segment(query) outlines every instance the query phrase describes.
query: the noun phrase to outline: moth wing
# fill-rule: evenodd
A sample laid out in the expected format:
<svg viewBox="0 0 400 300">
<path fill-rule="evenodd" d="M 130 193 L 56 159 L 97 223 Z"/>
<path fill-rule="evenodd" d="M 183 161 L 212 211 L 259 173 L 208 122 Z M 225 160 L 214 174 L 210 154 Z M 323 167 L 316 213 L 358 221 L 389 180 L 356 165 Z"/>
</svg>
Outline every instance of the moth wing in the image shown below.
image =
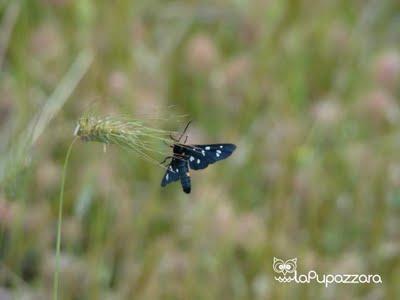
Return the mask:
<svg viewBox="0 0 400 300">
<path fill-rule="evenodd" d="M 185 163 L 181 159 L 173 158 L 167 169 L 161 183 L 162 188 L 172 182 L 178 181 L 180 178 L 179 170 L 181 162 Z"/>
<path fill-rule="evenodd" d="M 185 148 L 184 152 L 187 158 L 191 169 L 197 170 L 206 168 L 210 164 L 212 164 L 220 160 L 225 159 L 231 155 L 236 148 L 235 144 L 207 144 L 205 145 L 195 145 Z"/>
</svg>

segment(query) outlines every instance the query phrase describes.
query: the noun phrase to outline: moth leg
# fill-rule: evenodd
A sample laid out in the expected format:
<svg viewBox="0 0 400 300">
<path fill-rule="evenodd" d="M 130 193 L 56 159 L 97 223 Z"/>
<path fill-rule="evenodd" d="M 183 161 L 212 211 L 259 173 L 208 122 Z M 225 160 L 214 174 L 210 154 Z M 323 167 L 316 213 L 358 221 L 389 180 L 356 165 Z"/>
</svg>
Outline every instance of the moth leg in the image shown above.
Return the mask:
<svg viewBox="0 0 400 300">
<path fill-rule="evenodd" d="M 186 155 L 180 154 L 174 154 L 173 158 L 174 158 L 181 161 L 185 161 L 187 160 L 185 156 Z"/>
<path fill-rule="evenodd" d="M 179 140 L 173 137 L 171 133 L 169 136 L 169 137 L 172 141 L 177 142 L 179 142 Z"/>
<path fill-rule="evenodd" d="M 162 165 L 166 163 L 168 159 L 172 159 L 174 157 L 172 156 L 169 156 L 165 157 L 165 159 L 161 162 L 159 163 Z"/>
<path fill-rule="evenodd" d="M 168 142 L 163 141 L 165 145 L 166 145 L 171 148 L 173 148 L 173 145 L 166 143 Z"/>
</svg>

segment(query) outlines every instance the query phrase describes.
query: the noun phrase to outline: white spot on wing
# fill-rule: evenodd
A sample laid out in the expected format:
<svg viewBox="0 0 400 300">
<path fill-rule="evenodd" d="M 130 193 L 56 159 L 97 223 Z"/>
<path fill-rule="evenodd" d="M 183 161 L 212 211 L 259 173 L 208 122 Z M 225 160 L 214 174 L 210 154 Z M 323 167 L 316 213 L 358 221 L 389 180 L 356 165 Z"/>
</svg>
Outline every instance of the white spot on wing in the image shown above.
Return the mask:
<svg viewBox="0 0 400 300">
<path fill-rule="evenodd" d="M 224 148 L 222 147 L 224 146 L 220 145 L 220 149 Z"/>
<path fill-rule="evenodd" d="M 195 160 L 196 159 L 192 156 L 190 156 L 190 160 L 191 162 Z"/>
<path fill-rule="evenodd" d="M 167 172 L 166 177 L 166 181 L 170 180 L 169 179 L 169 174 Z"/>
<path fill-rule="evenodd" d="M 197 164 L 200 164 L 200 159 L 197 159 Z"/>
<path fill-rule="evenodd" d="M 205 152 L 206 151 L 202 150 L 202 155 L 205 156 Z"/>
<path fill-rule="evenodd" d="M 176 172 L 179 173 L 179 169 L 177 167 Z"/>
<path fill-rule="evenodd" d="M 216 152 L 216 157 L 219 157 L 220 155 L 220 153 Z"/>
<path fill-rule="evenodd" d="M 210 150 L 210 146 L 206 146 L 205 149 L 206 150 Z"/>
<path fill-rule="evenodd" d="M 221 154 L 221 151 L 220 150 L 216 150 L 217 153 L 220 154 Z"/>
</svg>

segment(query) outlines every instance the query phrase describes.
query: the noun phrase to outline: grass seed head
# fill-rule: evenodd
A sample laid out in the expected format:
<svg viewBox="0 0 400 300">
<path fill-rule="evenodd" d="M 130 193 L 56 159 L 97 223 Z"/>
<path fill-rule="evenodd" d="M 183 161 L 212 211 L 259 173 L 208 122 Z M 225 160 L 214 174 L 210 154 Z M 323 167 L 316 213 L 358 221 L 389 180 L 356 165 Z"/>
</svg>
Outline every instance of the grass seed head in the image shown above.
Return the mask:
<svg viewBox="0 0 400 300">
<path fill-rule="evenodd" d="M 133 150 L 143 157 L 150 160 L 155 161 L 149 154 L 151 152 L 166 155 L 165 151 L 160 151 L 160 144 L 165 143 L 170 143 L 169 135 L 173 132 L 146 126 L 142 121 L 123 118 L 111 117 L 105 117 L 101 118 L 90 116 L 84 116 L 79 119 L 73 135 L 80 137 L 84 142 L 93 141 L 105 144 L 113 144 L 121 146 L 129 150 Z"/>
</svg>

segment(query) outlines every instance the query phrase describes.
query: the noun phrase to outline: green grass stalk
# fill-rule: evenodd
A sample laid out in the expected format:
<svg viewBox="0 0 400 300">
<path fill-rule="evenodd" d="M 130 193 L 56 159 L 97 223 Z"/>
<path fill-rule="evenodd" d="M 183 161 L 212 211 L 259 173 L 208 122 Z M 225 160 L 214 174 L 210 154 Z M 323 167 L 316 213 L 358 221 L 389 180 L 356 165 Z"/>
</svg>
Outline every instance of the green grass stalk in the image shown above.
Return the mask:
<svg viewBox="0 0 400 300">
<path fill-rule="evenodd" d="M 61 237 L 62 218 L 63 210 L 63 206 L 64 190 L 67 168 L 69 159 L 73 145 L 78 138 L 74 138 L 69 147 L 67 151 L 66 157 L 64 162 L 63 169 L 59 199 L 59 206 L 58 215 L 57 230 L 56 253 L 55 270 L 54 274 L 53 289 L 53 299 L 56 300 L 58 299 L 59 275 L 59 263 L 60 259 Z"/>
</svg>

